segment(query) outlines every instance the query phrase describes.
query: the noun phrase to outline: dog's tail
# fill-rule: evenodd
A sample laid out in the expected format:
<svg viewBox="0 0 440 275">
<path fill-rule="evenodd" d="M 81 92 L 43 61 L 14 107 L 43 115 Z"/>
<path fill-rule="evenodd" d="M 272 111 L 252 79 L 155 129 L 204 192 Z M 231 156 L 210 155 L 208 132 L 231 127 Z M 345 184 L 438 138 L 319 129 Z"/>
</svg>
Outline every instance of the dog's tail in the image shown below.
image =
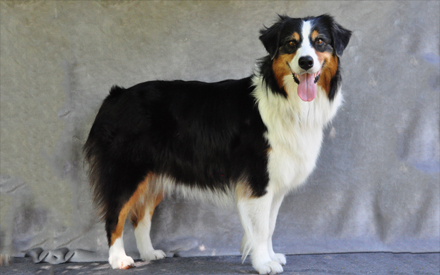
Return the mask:
<svg viewBox="0 0 440 275">
<path fill-rule="evenodd" d="M 99 207 L 101 216 L 105 214 L 104 210 L 109 206 L 107 205 L 108 189 L 113 188 L 107 184 L 112 182 L 111 177 L 110 179 L 111 171 L 116 167 L 112 167 L 113 163 L 110 159 L 114 158 L 109 151 L 117 130 L 115 125 L 113 123 L 109 123 L 109 110 L 112 104 L 112 101 L 125 89 L 115 86 L 111 90 L 109 95 L 104 101 L 96 117 L 87 139 L 83 147 L 84 159 L 88 164 L 88 174 L 93 194 L 94 203 Z"/>
<path fill-rule="evenodd" d="M 93 125 L 86 142 L 83 148 L 84 155 L 84 159 L 88 164 L 88 174 L 91 188 L 93 192 L 93 200 L 96 205 L 99 206 L 101 216 L 103 215 L 103 211 L 105 207 L 104 195 L 102 191 L 103 185 L 102 187 L 103 170 L 104 168 L 101 161 L 102 153 L 99 147 L 98 142 L 98 138 L 95 133 L 96 129 L 94 129 L 95 125 Z"/>
</svg>

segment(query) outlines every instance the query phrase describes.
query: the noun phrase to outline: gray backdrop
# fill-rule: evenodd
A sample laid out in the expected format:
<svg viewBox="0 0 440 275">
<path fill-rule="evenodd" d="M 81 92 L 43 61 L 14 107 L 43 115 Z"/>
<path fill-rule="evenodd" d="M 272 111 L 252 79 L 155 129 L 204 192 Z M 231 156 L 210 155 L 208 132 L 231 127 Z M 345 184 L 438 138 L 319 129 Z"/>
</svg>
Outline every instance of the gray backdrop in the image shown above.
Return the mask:
<svg viewBox="0 0 440 275">
<path fill-rule="evenodd" d="M 439 124 L 439 83 L 440 79 L 439 34 L 440 5 L 438 1 L 405 2 L 345 1 L 318 2 L 266 1 L 123 1 L 119 2 L 89 1 L 2 1 L 1 6 L 1 129 L 0 234 L 1 252 L 21 256 L 27 251 L 39 261 L 55 262 L 106 259 L 107 245 L 103 223 L 99 221 L 93 206 L 83 166 L 81 149 L 99 107 L 111 86 L 116 84 L 128 87 L 143 81 L 159 79 L 176 79 L 210 81 L 245 77 L 251 74 L 256 60 L 266 54 L 258 38 L 258 30 L 275 22 L 277 13 L 298 17 L 328 13 L 334 15 L 339 23 L 353 31 L 353 36 L 342 58 L 345 102 L 331 126 L 326 129 L 323 149 L 315 171 L 306 185 L 287 197 L 281 209 L 274 238 L 275 250 L 286 253 L 315 253 L 364 251 L 425 252 L 440 251 L 439 184 L 440 165 Z M 242 230 L 234 208 L 220 210 L 212 205 L 175 198 L 165 200 L 158 208 L 153 219 L 152 237 L 154 245 L 172 256 L 237 254 Z M 124 236 L 128 253 L 137 256 L 132 226 L 128 225 Z"/>
</svg>

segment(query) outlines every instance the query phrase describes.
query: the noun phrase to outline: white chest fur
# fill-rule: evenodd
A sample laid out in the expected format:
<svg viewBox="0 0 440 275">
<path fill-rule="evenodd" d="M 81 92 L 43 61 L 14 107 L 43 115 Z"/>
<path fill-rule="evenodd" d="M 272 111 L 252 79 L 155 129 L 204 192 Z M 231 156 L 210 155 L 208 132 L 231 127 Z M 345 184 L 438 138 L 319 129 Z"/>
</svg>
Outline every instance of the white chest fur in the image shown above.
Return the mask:
<svg viewBox="0 0 440 275">
<path fill-rule="evenodd" d="M 268 130 L 266 137 L 271 148 L 269 155 L 268 169 L 270 181 L 270 186 L 275 189 L 291 189 L 297 187 L 303 183 L 313 170 L 320 151 L 324 128 L 332 118 L 341 104 L 342 100 L 342 96 L 340 90 L 332 102 L 330 102 L 324 90 L 318 87 L 317 96 L 312 102 L 305 102 L 300 99 L 296 93 L 296 83 L 294 83 L 291 76 L 286 76 L 285 81 L 285 86 L 289 92 L 288 98 L 268 92 L 260 77 L 254 77 L 254 83 L 256 86 L 254 93 L 262 119 Z"/>
</svg>

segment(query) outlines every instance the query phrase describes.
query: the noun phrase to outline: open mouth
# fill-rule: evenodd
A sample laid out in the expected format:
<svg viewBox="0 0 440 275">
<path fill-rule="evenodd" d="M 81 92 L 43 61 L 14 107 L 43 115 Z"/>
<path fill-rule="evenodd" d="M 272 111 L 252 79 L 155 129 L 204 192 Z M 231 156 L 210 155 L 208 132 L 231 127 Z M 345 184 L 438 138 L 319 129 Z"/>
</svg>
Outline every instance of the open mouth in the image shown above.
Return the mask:
<svg viewBox="0 0 440 275">
<path fill-rule="evenodd" d="M 321 72 L 321 70 L 320 70 L 314 74 L 313 73 L 314 80 L 315 85 L 319 80 Z M 300 80 L 298 80 L 302 77 L 298 76 L 295 72 L 292 72 L 292 77 L 293 75 L 294 80 L 298 85 L 300 84 Z M 308 75 L 310 74 L 305 74 Z"/>
<path fill-rule="evenodd" d="M 308 102 L 312 101 L 315 98 L 317 93 L 317 89 L 316 84 L 319 80 L 320 79 L 321 69 L 317 72 L 312 74 L 308 73 L 299 74 L 299 75 L 296 73 L 291 69 L 289 64 L 287 63 L 289 67 L 292 74 L 294 80 L 298 85 L 297 89 L 298 95 L 303 101 Z M 324 65 L 323 63 L 321 67 Z"/>
</svg>

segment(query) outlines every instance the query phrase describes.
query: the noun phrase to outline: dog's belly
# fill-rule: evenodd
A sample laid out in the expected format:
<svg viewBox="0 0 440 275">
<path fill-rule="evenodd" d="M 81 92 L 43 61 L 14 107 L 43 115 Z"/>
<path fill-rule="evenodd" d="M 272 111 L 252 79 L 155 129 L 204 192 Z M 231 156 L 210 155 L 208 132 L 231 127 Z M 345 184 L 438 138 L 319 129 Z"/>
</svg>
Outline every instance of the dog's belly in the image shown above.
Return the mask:
<svg viewBox="0 0 440 275">
<path fill-rule="evenodd" d="M 276 189 L 284 192 L 297 187 L 304 183 L 307 178 L 312 172 L 315 167 L 316 161 L 319 155 L 323 136 L 322 129 L 303 129 L 300 133 L 292 136 L 289 143 L 284 142 L 274 139 L 271 141 L 269 135 L 269 141 L 272 149 L 269 154 L 268 165 L 268 169 L 270 181 L 269 184 Z"/>
</svg>

